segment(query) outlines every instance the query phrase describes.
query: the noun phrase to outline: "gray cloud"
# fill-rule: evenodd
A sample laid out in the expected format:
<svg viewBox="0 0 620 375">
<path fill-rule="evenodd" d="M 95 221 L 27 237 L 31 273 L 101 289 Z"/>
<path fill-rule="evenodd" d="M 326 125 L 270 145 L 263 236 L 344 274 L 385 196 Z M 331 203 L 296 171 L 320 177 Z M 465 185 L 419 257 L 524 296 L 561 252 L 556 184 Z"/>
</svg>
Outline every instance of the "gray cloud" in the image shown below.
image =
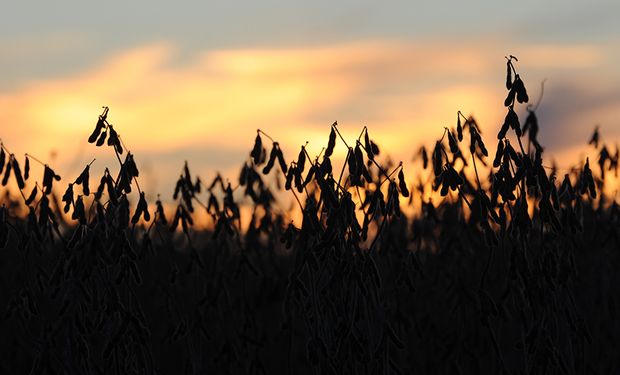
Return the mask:
<svg viewBox="0 0 620 375">
<path fill-rule="evenodd" d="M 604 87 L 596 91 L 580 86 L 568 83 L 564 83 L 549 90 L 538 112 L 538 116 L 541 124 L 540 135 L 541 142 L 551 150 L 581 145 L 587 142 L 596 124 L 601 124 L 601 132 L 604 137 L 612 141 L 620 139 L 620 126 L 618 122 L 620 118 L 620 88 Z"/>
</svg>

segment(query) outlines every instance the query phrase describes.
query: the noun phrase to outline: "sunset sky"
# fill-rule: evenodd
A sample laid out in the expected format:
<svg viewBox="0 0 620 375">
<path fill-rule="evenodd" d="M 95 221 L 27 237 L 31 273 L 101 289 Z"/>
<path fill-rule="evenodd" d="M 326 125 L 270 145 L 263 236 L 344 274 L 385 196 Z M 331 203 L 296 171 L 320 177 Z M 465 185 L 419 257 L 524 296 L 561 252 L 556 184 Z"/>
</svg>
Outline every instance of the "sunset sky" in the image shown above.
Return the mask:
<svg viewBox="0 0 620 375">
<path fill-rule="evenodd" d="M 168 197 L 184 160 L 208 180 L 217 168 L 233 178 L 251 148 L 257 127 L 279 140 L 290 160 L 307 140 L 311 152 L 318 153 L 326 143 L 330 124 L 337 119 L 343 132 L 353 139 L 365 125 L 381 147 L 395 159 L 410 163 L 415 150 L 440 136 L 444 126 L 455 126 L 457 109 L 476 117 L 491 148 L 495 147 L 497 130 L 503 118 L 505 55 L 512 54 L 520 59 L 516 65 L 534 102 L 539 96 L 541 82 L 546 78 L 544 98 L 538 112 L 541 128 L 540 140 L 561 165 L 576 162 L 593 150 L 583 147 L 595 125 L 600 124 L 603 139 L 612 145 L 620 141 L 620 34 L 618 1 L 522 1 L 518 2 L 476 1 L 463 2 L 277 1 L 248 2 L 228 1 L 186 3 L 141 1 L 125 2 L 62 1 L 37 3 L 28 1 L 6 4 L 0 17 L 0 139 L 18 156 L 27 151 L 53 164 L 61 175 L 75 177 L 84 164 L 97 157 L 94 168 L 113 162 L 111 150 L 98 150 L 86 141 L 103 106 L 110 106 L 109 118 L 142 167 L 144 184 Z"/>
</svg>

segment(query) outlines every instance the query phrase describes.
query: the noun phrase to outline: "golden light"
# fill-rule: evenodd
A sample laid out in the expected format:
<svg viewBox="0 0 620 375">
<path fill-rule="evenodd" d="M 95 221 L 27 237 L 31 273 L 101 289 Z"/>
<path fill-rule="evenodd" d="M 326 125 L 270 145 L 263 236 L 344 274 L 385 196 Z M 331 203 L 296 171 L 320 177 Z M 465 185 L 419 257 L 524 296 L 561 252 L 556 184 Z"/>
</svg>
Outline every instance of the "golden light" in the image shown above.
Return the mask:
<svg viewBox="0 0 620 375">
<path fill-rule="evenodd" d="M 368 126 L 370 135 L 393 160 L 408 163 L 422 144 L 430 145 L 446 128 L 455 126 L 457 110 L 474 115 L 481 127 L 490 150 L 495 147 L 494 134 L 504 117 L 502 76 L 504 51 L 496 40 L 480 40 L 461 44 L 448 41 L 411 42 L 394 40 L 370 40 L 361 42 L 302 48 L 216 50 L 199 53 L 181 62 L 176 61 L 176 50 L 170 42 L 148 45 L 112 55 L 89 70 L 65 77 L 33 82 L 13 91 L 0 93 L 1 138 L 18 154 L 29 152 L 46 159 L 54 150 L 59 156 L 54 162 L 61 173 L 76 171 L 68 167 L 110 156 L 108 150 L 100 150 L 85 142 L 103 105 L 110 106 L 110 120 L 139 161 L 148 164 L 152 155 L 168 155 L 171 165 L 155 167 L 159 182 L 173 180 L 184 160 L 189 158 L 185 151 L 194 149 L 190 163 L 199 171 L 221 169 L 235 179 L 238 167 L 222 167 L 222 157 L 207 156 L 210 149 L 227 149 L 236 160 L 227 160 L 227 165 L 242 165 L 258 127 L 280 142 L 288 160 L 297 156 L 300 146 L 307 141 L 310 155 L 318 154 L 326 143 L 330 124 L 336 119 L 345 138 L 352 144 L 364 126 Z M 605 61 L 605 51 L 591 45 L 516 46 L 532 99 L 538 96 L 541 70 L 553 73 L 558 69 L 594 69 Z M 609 117 L 614 105 L 585 112 Z M 346 149 L 337 147 L 336 159 L 344 157 Z M 586 79 L 576 79 L 577 84 L 589 89 Z M 581 118 L 565 126 L 575 127 Z"/>
</svg>

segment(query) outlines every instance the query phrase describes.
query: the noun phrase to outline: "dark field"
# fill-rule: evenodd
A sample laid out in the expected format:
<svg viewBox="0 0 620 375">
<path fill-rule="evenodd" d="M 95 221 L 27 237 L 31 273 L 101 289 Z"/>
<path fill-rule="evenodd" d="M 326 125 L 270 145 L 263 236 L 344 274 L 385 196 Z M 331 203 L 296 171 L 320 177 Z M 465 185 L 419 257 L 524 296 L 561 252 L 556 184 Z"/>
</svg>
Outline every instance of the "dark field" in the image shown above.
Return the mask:
<svg viewBox="0 0 620 375">
<path fill-rule="evenodd" d="M 378 161 L 384 154 L 364 128 L 357 140 L 344 140 L 334 122 L 321 155 L 308 155 L 303 145 L 296 159 L 287 163 L 277 142 L 261 130 L 237 180 L 228 185 L 220 176 L 207 183 L 192 175 L 188 163 L 182 169 L 173 197 L 174 209 L 166 213 L 160 201 L 148 203 L 139 186 L 139 167 L 108 121 L 105 107 L 88 142 L 114 152 L 120 164 L 91 179 L 89 166 L 78 176 L 57 176 L 51 167 L 27 155 L 24 163 L 3 144 L 0 165 L 3 189 L 0 213 L 0 374 L 567 374 L 620 374 L 620 209 L 615 197 L 604 193 L 617 191 L 618 148 L 610 149 L 596 130 L 589 143 L 598 160 L 578 161 L 571 170 L 556 170 L 538 142 L 537 105 L 533 105 L 510 57 L 507 63 L 506 122 L 497 136 L 497 154 L 489 155 L 476 120 L 458 113 L 455 129 L 445 129 L 433 148 L 416 150 L 416 171 L 406 181 L 404 167 Z M 303 215 L 303 222 L 289 223 L 275 199 L 277 189 L 289 191 Z M 331 159 L 335 147 L 349 149 L 344 165 L 332 166 Z M 241 230 L 240 217 L 250 205 L 250 228 Z M 198 211 L 207 212 L 212 227 L 196 221 Z M 279 170 L 282 185 L 267 184 Z M 517 116 L 516 108 L 526 109 L 524 121 Z M 486 135 L 486 142 L 495 142 L 494 135 Z"/>
</svg>

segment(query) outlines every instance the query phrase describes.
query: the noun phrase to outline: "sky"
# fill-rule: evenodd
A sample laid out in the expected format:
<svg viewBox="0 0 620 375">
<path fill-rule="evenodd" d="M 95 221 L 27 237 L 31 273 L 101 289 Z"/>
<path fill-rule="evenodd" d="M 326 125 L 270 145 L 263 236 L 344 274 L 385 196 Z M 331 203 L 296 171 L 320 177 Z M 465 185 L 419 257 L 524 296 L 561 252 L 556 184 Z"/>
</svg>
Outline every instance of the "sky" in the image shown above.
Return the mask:
<svg viewBox="0 0 620 375">
<path fill-rule="evenodd" d="M 617 23 L 619 1 L 523 1 L 517 2 L 477 1 L 459 2 L 437 1 L 275 1 L 249 2 L 233 1 L 167 2 L 142 1 L 93 3 L 88 1 L 14 2 L 4 6 L 0 19 L 0 138 L 16 156 L 28 152 L 55 166 L 58 173 L 72 180 L 94 156 L 93 170 L 114 163 L 113 154 L 85 142 L 103 106 L 110 106 L 109 119 L 134 154 L 145 186 L 168 197 L 186 159 L 192 170 L 210 180 L 217 169 L 233 179 L 252 147 L 257 127 L 279 141 L 290 160 L 306 141 L 311 153 L 318 153 L 326 143 L 330 125 L 337 120 L 343 133 L 353 140 L 365 125 L 385 153 L 407 165 L 418 148 L 441 136 L 444 126 L 454 127 L 458 110 L 475 116 L 491 149 L 506 111 L 503 105 L 506 54 L 520 58 L 516 66 L 533 101 L 541 95 L 541 81 L 545 81 L 544 97 L 537 112 L 541 126 L 540 139 L 548 154 L 566 167 L 594 154 L 585 145 L 595 125 L 600 125 L 603 140 L 611 145 L 620 141 L 620 27 Z"/>
</svg>

